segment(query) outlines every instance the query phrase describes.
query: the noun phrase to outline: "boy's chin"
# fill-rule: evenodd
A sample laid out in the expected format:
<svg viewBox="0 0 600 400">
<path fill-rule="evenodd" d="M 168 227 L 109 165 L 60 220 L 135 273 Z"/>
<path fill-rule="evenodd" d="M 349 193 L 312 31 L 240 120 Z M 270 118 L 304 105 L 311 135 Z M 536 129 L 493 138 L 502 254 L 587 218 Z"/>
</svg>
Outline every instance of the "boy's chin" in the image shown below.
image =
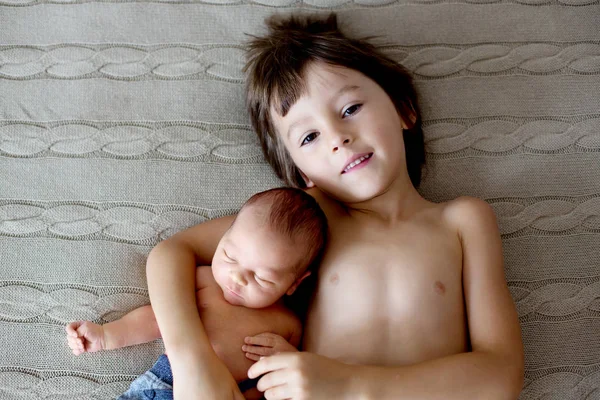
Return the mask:
<svg viewBox="0 0 600 400">
<path fill-rule="evenodd" d="M 343 203 L 348 204 L 358 203 L 370 200 L 384 192 L 384 189 L 379 190 L 371 184 L 364 184 L 366 185 L 359 184 L 352 188 L 352 190 L 347 190 L 347 188 L 336 188 L 330 191 L 324 191 L 328 196 L 338 201 Z"/>
</svg>

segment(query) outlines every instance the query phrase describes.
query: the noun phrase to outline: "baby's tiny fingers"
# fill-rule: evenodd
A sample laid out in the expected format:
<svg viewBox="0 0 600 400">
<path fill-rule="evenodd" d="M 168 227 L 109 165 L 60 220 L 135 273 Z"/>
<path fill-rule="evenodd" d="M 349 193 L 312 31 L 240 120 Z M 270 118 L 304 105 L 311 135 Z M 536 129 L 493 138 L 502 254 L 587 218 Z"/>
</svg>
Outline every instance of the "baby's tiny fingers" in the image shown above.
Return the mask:
<svg viewBox="0 0 600 400">
<path fill-rule="evenodd" d="M 242 346 L 242 351 L 249 353 L 256 354 L 260 356 L 267 356 L 272 354 L 273 353 L 273 349 L 268 347 L 255 346 L 251 346 L 246 345 Z"/>
<path fill-rule="evenodd" d="M 251 337 L 247 337 L 245 338 L 245 342 L 246 344 L 263 346 L 267 346 L 271 347 L 275 346 L 275 341 L 273 338 L 264 336 L 255 336 Z"/>
<path fill-rule="evenodd" d="M 78 323 L 74 322 L 73 323 L 66 325 L 65 329 L 69 336 L 77 337 L 78 335 L 76 331 L 77 324 Z"/>
<path fill-rule="evenodd" d="M 258 361 L 260 360 L 260 356 L 255 355 L 250 353 L 245 353 L 246 357 L 254 361 Z"/>
</svg>

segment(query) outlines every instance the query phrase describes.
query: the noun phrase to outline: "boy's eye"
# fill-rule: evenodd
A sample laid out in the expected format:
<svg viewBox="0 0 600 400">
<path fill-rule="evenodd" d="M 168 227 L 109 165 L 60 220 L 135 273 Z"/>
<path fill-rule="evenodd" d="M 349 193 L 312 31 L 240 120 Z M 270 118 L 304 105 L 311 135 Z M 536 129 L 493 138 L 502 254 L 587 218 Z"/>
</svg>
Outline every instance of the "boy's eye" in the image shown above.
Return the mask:
<svg viewBox="0 0 600 400">
<path fill-rule="evenodd" d="M 352 106 L 348 107 L 344 113 L 344 116 L 353 115 L 361 106 L 361 104 L 356 104 Z M 346 114 L 350 111 L 351 111 L 350 114 Z"/>
<path fill-rule="evenodd" d="M 311 132 L 313 133 L 308 134 L 303 140 L 301 144 L 301 146 L 302 146 L 311 142 L 315 139 L 317 134 L 316 132 Z"/>
</svg>

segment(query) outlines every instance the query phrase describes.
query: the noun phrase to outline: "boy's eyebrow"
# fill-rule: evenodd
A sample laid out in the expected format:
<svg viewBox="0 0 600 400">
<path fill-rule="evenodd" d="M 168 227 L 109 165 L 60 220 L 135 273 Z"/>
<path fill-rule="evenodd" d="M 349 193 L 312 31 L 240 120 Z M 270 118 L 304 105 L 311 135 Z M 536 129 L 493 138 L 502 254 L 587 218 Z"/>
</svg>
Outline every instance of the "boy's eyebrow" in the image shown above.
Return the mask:
<svg viewBox="0 0 600 400">
<path fill-rule="evenodd" d="M 346 85 L 336 92 L 336 94 L 331 98 L 336 98 L 347 92 L 348 92 L 360 89 L 360 87 L 356 85 Z M 288 129 L 287 136 L 289 138 L 291 134 L 292 129 L 297 125 L 309 118 L 308 117 L 297 121 L 291 124 Z"/>
</svg>

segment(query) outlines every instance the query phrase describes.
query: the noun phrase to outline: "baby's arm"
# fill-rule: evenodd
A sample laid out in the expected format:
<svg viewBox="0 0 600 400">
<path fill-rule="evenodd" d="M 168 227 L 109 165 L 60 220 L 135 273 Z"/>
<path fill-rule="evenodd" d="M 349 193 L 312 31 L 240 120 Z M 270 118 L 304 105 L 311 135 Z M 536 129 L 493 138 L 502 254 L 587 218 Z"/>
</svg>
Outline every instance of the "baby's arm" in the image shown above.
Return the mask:
<svg viewBox="0 0 600 400">
<path fill-rule="evenodd" d="M 77 355 L 87 352 L 94 352 L 102 350 L 111 350 L 123 347 L 135 345 L 148 342 L 160 338 L 160 332 L 151 306 L 147 305 L 136 309 L 132 311 L 120 319 L 103 325 L 99 325 L 88 321 L 79 321 L 73 322 L 66 326 L 68 344 L 72 350 L 73 354 Z"/>
</svg>

